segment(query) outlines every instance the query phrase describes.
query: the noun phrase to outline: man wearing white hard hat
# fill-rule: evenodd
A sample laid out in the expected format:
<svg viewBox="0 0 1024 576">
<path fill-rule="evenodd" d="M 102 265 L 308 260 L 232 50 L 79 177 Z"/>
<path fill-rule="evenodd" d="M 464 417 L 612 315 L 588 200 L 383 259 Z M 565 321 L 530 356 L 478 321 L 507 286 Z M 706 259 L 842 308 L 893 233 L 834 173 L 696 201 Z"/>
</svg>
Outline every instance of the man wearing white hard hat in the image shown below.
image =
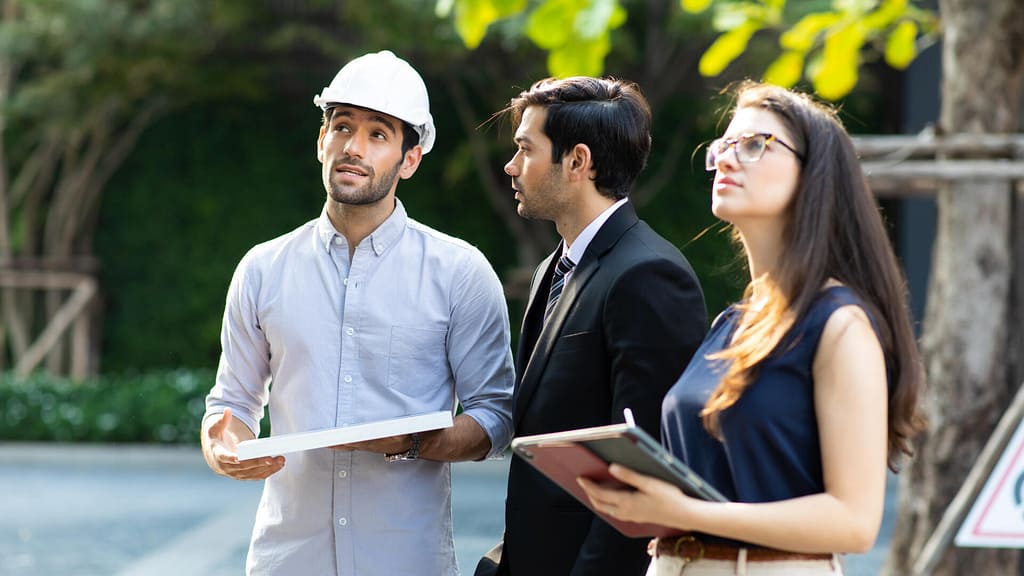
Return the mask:
<svg viewBox="0 0 1024 576">
<path fill-rule="evenodd" d="M 214 472 L 237 479 L 266 479 L 247 560 L 246 574 L 372 576 L 457 574 L 451 526 L 450 461 L 481 459 L 501 454 L 511 439 L 511 394 L 514 379 L 506 303 L 498 277 L 482 254 L 470 245 L 410 219 L 396 194 L 398 180 L 410 178 L 434 143 L 435 131 L 425 83 L 409 64 L 387 50 L 358 57 L 345 65 L 313 101 L 324 111 L 316 149 L 327 197 L 322 215 L 288 234 L 254 247 L 241 261 L 229 287 L 222 334 L 223 349 L 215 384 L 208 396 L 202 434 L 203 455 Z M 354 425 L 454 409 L 462 407 L 451 428 L 239 461 L 237 443 L 257 436 L 264 406 L 269 406 L 274 435 Z"/>
</svg>

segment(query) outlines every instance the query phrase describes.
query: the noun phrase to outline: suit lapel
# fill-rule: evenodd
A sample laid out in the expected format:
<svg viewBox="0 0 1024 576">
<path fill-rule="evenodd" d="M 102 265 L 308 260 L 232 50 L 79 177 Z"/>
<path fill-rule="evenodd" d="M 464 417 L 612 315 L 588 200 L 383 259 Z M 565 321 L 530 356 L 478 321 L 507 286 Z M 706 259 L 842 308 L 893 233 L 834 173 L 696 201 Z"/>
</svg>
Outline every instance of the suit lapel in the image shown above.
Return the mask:
<svg viewBox="0 0 1024 576">
<path fill-rule="evenodd" d="M 564 322 L 577 299 L 583 296 L 583 290 L 600 266 L 601 257 L 611 250 L 626 231 L 639 221 L 631 204 L 627 202 L 610 216 L 589 244 L 583 257 L 570 276 L 548 322 L 544 324 L 543 319 L 547 290 L 540 292 L 540 287 L 549 286 L 554 263 L 561 252 L 561 245 L 538 269 L 544 270 L 542 277 L 534 281 L 524 322 L 519 350 L 520 358 L 529 358 L 522 364 L 520 385 L 515 389 L 513 424 L 517 427 L 540 381 L 549 358 L 551 350 L 561 333 Z M 534 345 L 532 337 L 539 332 Z M 524 341 L 528 334 L 530 339 Z"/>
<path fill-rule="evenodd" d="M 530 292 L 521 328 L 519 343 L 517 349 L 517 371 L 522 374 L 532 353 L 543 324 L 543 316 L 554 266 L 558 256 L 561 252 L 561 242 L 558 248 L 541 263 L 537 268 L 532 279 Z M 538 294 L 542 295 L 539 299 Z"/>
</svg>

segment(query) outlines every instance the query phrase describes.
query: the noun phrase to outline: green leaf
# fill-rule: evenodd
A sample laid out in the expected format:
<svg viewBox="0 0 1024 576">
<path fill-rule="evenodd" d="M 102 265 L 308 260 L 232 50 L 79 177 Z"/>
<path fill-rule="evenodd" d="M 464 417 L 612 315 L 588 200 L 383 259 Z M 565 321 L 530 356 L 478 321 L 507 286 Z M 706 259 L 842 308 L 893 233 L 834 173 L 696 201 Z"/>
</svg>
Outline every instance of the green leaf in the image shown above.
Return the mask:
<svg viewBox="0 0 1024 576">
<path fill-rule="evenodd" d="M 916 47 L 915 43 L 917 32 L 917 24 L 911 21 L 901 21 L 888 36 L 885 49 L 885 60 L 892 67 L 900 70 L 905 69 L 916 56 Z"/>
<path fill-rule="evenodd" d="M 604 67 L 604 59 L 611 48 L 610 35 L 606 33 L 602 36 L 592 39 L 580 39 L 572 41 L 563 46 L 549 51 L 548 64 L 548 70 L 554 76 L 561 78 L 580 75 L 585 76 L 598 76 L 602 74 Z"/>
<path fill-rule="evenodd" d="M 486 34 L 487 28 L 494 22 L 510 15 L 520 12 L 525 8 L 526 0 L 455 0 L 455 27 L 464 44 L 471 50 L 479 46 Z M 444 8 L 439 1 L 438 9 Z"/>
<path fill-rule="evenodd" d="M 772 62 L 766 71 L 764 77 L 765 82 L 788 88 L 792 87 L 800 79 L 803 69 L 805 53 L 796 51 L 787 51 L 782 54 Z"/>
<path fill-rule="evenodd" d="M 680 0 L 681 9 L 687 12 L 695 14 L 705 11 L 711 5 L 711 0 Z"/>
<path fill-rule="evenodd" d="M 812 80 L 816 90 L 821 97 L 831 100 L 836 100 L 848 94 L 856 84 L 858 76 L 859 53 L 865 39 L 865 31 L 862 26 L 855 22 L 840 29 L 826 38 L 821 65 Z"/>
<path fill-rule="evenodd" d="M 527 22 L 525 34 L 535 44 L 542 49 L 550 51 L 565 45 L 573 34 L 576 16 L 580 9 L 579 4 L 572 0 L 547 0 L 531 13 Z"/>
<path fill-rule="evenodd" d="M 608 22 L 608 29 L 611 30 L 618 28 L 626 22 L 628 15 L 627 10 L 618 2 L 616 2 L 616 7 Z"/>
<path fill-rule="evenodd" d="M 841 15 L 833 12 L 808 14 L 788 30 L 781 34 L 779 44 L 783 49 L 806 52 L 812 48 L 821 33 L 841 20 Z"/>
<path fill-rule="evenodd" d="M 869 13 L 864 17 L 860 19 L 860 24 L 871 32 L 880 33 L 888 28 L 899 18 L 906 14 L 906 9 L 905 0 L 886 0 L 875 10 Z"/>
<path fill-rule="evenodd" d="M 734 59 L 744 52 L 752 35 L 761 28 L 761 23 L 756 21 L 749 21 L 719 36 L 715 41 L 703 54 L 699 63 L 699 72 L 706 77 L 718 76 Z"/>
</svg>

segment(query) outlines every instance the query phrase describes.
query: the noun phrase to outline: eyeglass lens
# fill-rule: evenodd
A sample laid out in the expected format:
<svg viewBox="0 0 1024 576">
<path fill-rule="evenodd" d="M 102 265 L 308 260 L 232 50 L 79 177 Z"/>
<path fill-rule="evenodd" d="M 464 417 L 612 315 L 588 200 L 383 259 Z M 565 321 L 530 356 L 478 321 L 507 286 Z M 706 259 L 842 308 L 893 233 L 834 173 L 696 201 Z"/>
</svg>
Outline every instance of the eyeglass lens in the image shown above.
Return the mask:
<svg viewBox="0 0 1024 576">
<path fill-rule="evenodd" d="M 735 147 L 738 161 L 742 163 L 757 162 L 765 152 L 767 137 L 763 134 L 751 134 L 732 139 L 718 138 L 707 147 L 706 162 L 706 169 L 711 171 L 716 169 L 717 158 L 728 151 L 730 147 Z"/>
</svg>

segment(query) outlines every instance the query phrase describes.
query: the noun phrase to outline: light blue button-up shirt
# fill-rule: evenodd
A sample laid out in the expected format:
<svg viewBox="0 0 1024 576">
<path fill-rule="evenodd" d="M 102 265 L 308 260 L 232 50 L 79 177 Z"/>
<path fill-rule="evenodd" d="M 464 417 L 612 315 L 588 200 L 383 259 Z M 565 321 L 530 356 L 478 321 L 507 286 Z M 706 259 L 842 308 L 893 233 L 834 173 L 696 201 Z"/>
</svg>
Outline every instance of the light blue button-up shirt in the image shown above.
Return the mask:
<svg viewBox="0 0 1024 576">
<path fill-rule="evenodd" d="M 268 400 L 273 433 L 301 432 L 446 409 L 455 411 L 456 403 L 485 430 L 491 441 L 490 456 L 500 455 L 510 441 L 513 374 L 508 315 L 501 285 L 491 266 L 477 248 L 409 219 L 400 201 L 391 216 L 356 248 L 350 263 L 346 239 L 337 233 L 324 211 L 319 218 L 286 235 L 254 247 L 240 262 L 229 288 L 221 338 L 223 350 L 214 387 L 207 398 L 207 417 L 229 408 L 254 432 Z M 371 576 L 458 574 L 451 528 L 450 464 L 424 460 L 387 463 L 380 453 L 317 450 L 287 454 L 285 467 L 266 480 L 253 531 L 247 566 L 248 574 Z"/>
</svg>

